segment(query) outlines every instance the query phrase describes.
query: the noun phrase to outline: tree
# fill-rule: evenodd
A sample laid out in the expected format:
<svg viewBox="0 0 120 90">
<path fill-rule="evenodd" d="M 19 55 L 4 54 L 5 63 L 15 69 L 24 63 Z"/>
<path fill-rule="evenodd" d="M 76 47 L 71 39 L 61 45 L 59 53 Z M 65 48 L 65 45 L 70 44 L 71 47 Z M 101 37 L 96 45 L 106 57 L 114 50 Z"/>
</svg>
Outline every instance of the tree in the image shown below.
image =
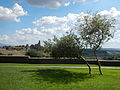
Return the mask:
<svg viewBox="0 0 120 90">
<path fill-rule="evenodd" d="M 50 43 L 45 45 L 50 45 L 47 47 L 51 46 L 51 56 L 56 58 L 67 57 L 71 58 L 75 57 L 79 59 L 83 59 L 81 60 L 85 61 L 89 68 L 89 73 L 91 76 L 91 68 L 87 61 L 86 62 L 85 58 L 82 57 L 84 49 L 84 45 L 81 43 L 80 38 L 76 37 L 78 36 L 73 33 L 72 32 L 68 33 L 67 34 L 67 35 L 62 37 L 59 39 L 58 40 L 55 36 L 52 41 L 54 42 L 48 42 Z"/>
<path fill-rule="evenodd" d="M 47 56 L 50 56 L 52 49 L 53 44 L 51 40 L 52 39 L 48 39 L 48 41 L 43 41 L 44 43 L 44 52 L 48 54 Z"/>
<path fill-rule="evenodd" d="M 115 23 L 115 19 L 112 18 L 107 16 L 103 16 L 97 13 L 92 15 L 91 15 L 88 13 L 85 17 L 84 15 L 82 22 L 80 21 L 82 20 L 78 20 L 79 25 L 76 26 L 80 28 L 77 28 L 78 31 L 80 36 L 84 43 L 86 45 L 94 50 L 94 54 L 98 63 L 99 69 L 99 71 L 101 75 L 103 74 L 101 70 L 101 65 L 98 59 L 98 57 L 96 53 L 96 50 L 100 49 L 102 46 L 102 44 L 108 41 L 112 38 L 113 38 L 114 32 Z"/>
<path fill-rule="evenodd" d="M 51 55 L 54 57 L 58 57 L 58 58 L 62 57 L 66 57 L 70 58 L 77 57 L 77 54 L 80 53 L 80 48 L 78 44 L 77 43 L 77 39 L 78 39 L 76 35 L 72 33 L 71 33 L 67 35 L 60 38 L 61 39 L 56 39 L 56 37 L 54 37 L 53 41 L 55 42 L 53 46 Z"/>
</svg>

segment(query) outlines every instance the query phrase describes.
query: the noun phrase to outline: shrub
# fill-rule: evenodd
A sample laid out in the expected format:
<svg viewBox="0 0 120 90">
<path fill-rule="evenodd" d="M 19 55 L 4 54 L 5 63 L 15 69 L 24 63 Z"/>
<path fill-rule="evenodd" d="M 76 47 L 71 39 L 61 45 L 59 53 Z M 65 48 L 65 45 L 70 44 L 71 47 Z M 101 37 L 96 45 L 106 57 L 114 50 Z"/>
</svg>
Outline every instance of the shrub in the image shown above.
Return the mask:
<svg viewBox="0 0 120 90">
<path fill-rule="evenodd" d="M 45 55 L 45 54 L 41 52 L 34 49 L 30 49 L 29 51 L 28 49 L 28 53 L 27 51 L 25 55 L 27 55 L 33 57 L 44 57 Z"/>
<path fill-rule="evenodd" d="M 10 53 L 9 52 L 8 56 L 12 56 L 14 54 Z"/>
</svg>

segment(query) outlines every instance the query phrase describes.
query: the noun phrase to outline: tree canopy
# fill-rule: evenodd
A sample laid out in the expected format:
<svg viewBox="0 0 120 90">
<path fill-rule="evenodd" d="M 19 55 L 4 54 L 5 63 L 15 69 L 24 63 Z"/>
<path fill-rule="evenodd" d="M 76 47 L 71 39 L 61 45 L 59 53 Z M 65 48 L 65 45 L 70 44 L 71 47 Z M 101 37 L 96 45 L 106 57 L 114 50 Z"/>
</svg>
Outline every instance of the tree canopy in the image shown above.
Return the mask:
<svg viewBox="0 0 120 90">
<path fill-rule="evenodd" d="M 97 14 L 89 15 L 89 14 L 85 16 L 84 16 L 83 20 L 83 24 L 82 22 L 79 27 L 78 32 L 82 39 L 88 47 L 95 49 L 101 48 L 103 43 L 107 42 L 107 41 L 111 39 L 109 38 L 113 38 L 114 34 L 114 29 L 113 29 L 115 26 L 115 19 L 113 19 L 107 16 L 103 16 L 99 14 L 95 13 Z M 81 22 L 79 19 L 78 22 Z"/>
</svg>

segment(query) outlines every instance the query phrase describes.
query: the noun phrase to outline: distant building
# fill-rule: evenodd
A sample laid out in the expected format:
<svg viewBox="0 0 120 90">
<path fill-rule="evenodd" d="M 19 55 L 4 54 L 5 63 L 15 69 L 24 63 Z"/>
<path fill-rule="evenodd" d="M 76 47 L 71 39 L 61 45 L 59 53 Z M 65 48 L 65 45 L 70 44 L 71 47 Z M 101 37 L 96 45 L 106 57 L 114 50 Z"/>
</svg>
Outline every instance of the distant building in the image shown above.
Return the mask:
<svg viewBox="0 0 120 90">
<path fill-rule="evenodd" d="M 29 45 L 27 43 L 25 47 L 26 49 L 27 51 L 29 49 Z"/>
<path fill-rule="evenodd" d="M 40 40 L 39 40 L 38 44 L 33 45 L 33 43 L 30 47 L 30 49 L 34 49 L 39 50 L 41 49 Z"/>
</svg>

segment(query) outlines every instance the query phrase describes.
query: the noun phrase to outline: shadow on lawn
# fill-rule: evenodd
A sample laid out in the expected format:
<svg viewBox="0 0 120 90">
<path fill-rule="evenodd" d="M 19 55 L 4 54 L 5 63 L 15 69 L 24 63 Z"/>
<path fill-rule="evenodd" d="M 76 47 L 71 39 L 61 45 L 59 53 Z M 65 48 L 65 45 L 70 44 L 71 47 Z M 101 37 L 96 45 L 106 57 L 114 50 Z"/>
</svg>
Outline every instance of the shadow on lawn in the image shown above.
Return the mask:
<svg viewBox="0 0 120 90">
<path fill-rule="evenodd" d="M 41 82 L 42 81 L 46 81 L 52 83 L 59 83 L 66 84 L 70 83 L 75 82 L 75 83 L 79 81 L 84 81 L 86 79 L 94 77 L 89 75 L 90 74 L 85 73 L 81 73 L 68 71 L 63 69 L 40 69 L 36 70 L 26 70 L 21 72 L 35 72 L 32 74 L 32 78 L 36 80 Z"/>
</svg>

